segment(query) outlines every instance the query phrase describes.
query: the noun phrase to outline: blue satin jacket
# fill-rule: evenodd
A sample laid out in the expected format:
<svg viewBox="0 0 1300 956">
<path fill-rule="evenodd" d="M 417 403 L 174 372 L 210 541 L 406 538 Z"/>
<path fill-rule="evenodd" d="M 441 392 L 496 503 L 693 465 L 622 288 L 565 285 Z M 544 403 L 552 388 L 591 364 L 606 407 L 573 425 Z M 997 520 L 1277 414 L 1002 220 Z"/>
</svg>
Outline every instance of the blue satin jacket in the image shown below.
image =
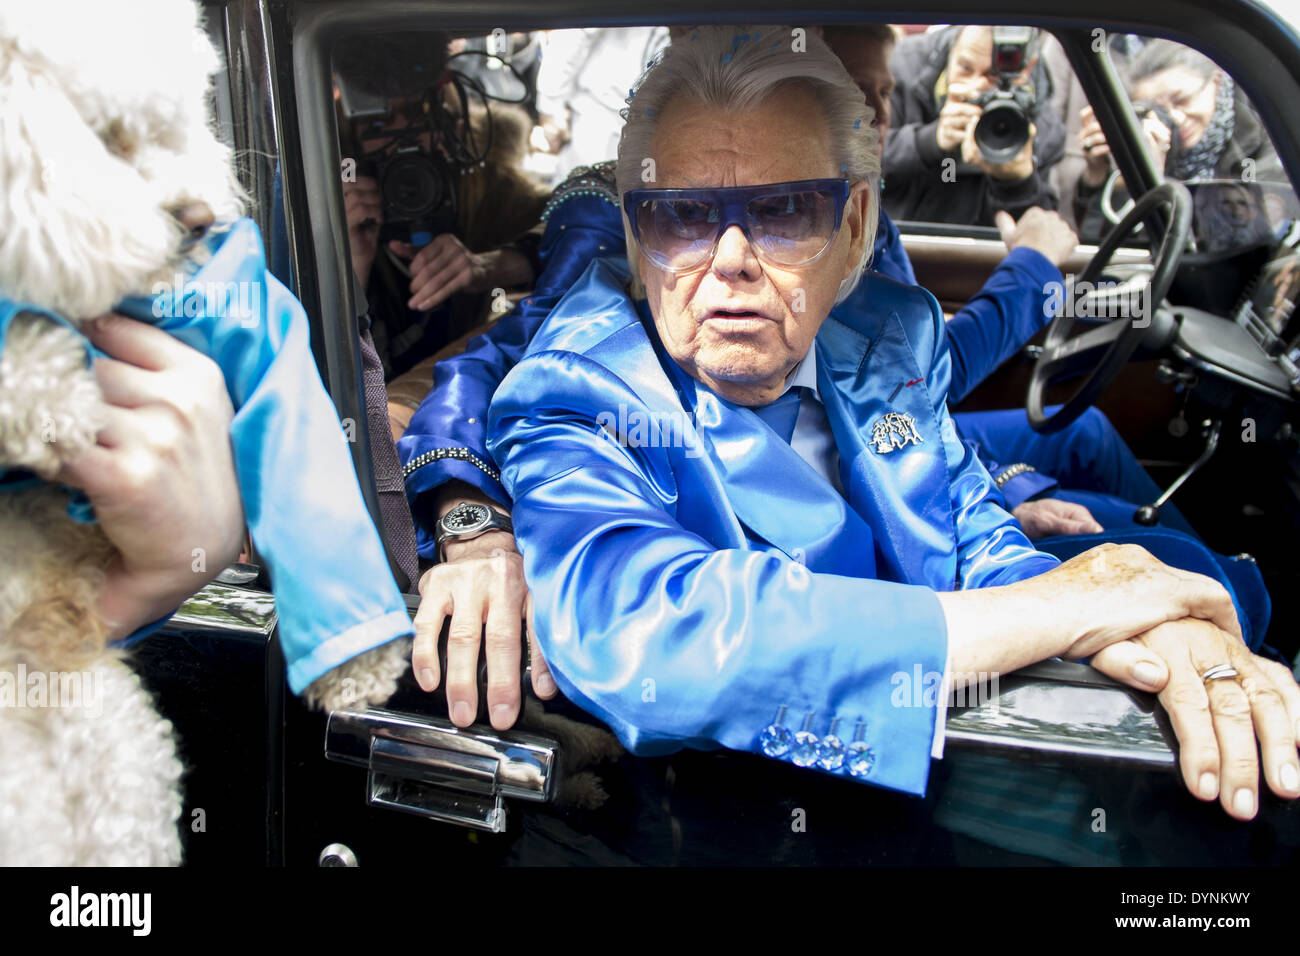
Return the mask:
<svg viewBox="0 0 1300 956">
<path fill-rule="evenodd" d="M 398 443 L 421 556 L 431 560 L 437 554 L 432 532 L 437 522 L 432 510 L 435 489 L 452 478 L 468 483 L 504 506 L 510 501 L 486 455 L 485 409 L 506 372 L 519 361 L 537 328 L 594 258 L 622 254 L 625 248 L 621 216 L 614 197 L 580 191 L 569 194 L 550 214 L 539 253 L 544 266 L 533 293 L 486 334 L 471 340 L 465 353 L 444 360 L 435 368 L 433 387 Z M 952 366 L 951 401 L 958 401 L 1022 346 L 1047 321 L 1043 307 L 1048 284 L 1061 281 L 1061 272 L 1038 252 L 1023 247 L 1010 252 L 977 295 L 947 323 Z M 916 284 L 898 229 L 881 208 L 871 268 L 902 283 Z M 1055 483 L 1032 471 L 1007 481 L 1001 492 L 1015 504 Z M 871 310 L 865 288 L 861 285 L 832 313 L 838 316 L 854 310 Z M 470 458 L 447 455 L 452 450 L 466 450 L 487 467 L 476 466 Z M 1000 466 L 985 459 L 986 466 L 996 474 Z"/>
<path fill-rule="evenodd" d="M 900 680 L 942 673 L 947 655 L 944 619 L 934 591 L 1008 584 L 1053 568 L 1057 559 L 1035 551 L 1000 502 L 987 471 L 958 438 L 945 406 L 951 367 L 940 310 L 930 293 L 872 274 L 863 279 L 873 309 L 826 319 L 815 342 L 819 388 L 840 456 L 841 495 L 747 408 L 730 403 L 687 376 L 660 350 L 650 321 L 625 294 L 626 262 L 597 259 L 536 333 L 523 360 L 507 376 L 491 402 L 488 443 L 510 497 L 542 649 L 565 695 L 608 723 L 633 752 L 653 755 L 687 746 L 759 751 L 760 733 L 783 704 L 794 721 L 811 712 L 813 733 L 823 734 L 836 716 L 845 735 L 864 718 L 877 763 L 870 782 L 913 793 L 925 792 L 937 708 L 896 694 Z M 912 418 L 917 441 L 883 442 L 879 425 L 891 413 Z"/>
<path fill-rule="evenodd" d="M 320 381 L 308 340 L 308 324 L 300 302 L 267 271 L 259 230 L 250 219 L 210 228 L 204 239 L 207 261 L 177 273 L 171 283 L 158 283 L 151 296 L 130 298 L 117 307 L 123 314 L 155 325 L 215 360 L 222 369 L 235 412 L 231 427 L 235 466 L 250 534 L 270 572 L 290 687 L 298 694 L 320 675 L 354 656 L 411 631 L 410 618 L 388 566 L 380 539 L 365 507 L 335 408 Z M 88 360 L 95 354 L 87 341 Z"/>
</svg>

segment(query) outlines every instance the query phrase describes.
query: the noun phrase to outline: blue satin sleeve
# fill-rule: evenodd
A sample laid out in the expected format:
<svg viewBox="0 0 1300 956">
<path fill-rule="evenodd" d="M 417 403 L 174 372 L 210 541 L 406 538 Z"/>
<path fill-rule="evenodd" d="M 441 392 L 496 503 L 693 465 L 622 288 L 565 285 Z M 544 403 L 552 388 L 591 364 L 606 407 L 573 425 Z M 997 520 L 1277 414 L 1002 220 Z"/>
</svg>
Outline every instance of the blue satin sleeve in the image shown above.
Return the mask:
<svg viewBox="0 0 1300 956">
<path fill-rule="evenodd" d="M 549 217 L 539 252 L 543 270 L 532 293 L 484 334 L 471 340 L 465 352 L 441 361 L 435 366 L 433 388 L 418 409 L 397 446 L 404 470 L 407 495 L 416 525 L 418 550 L 422 557 L 433 558 L 436 552 L 433 530 L 438 516 L 433 513 L 434 491 L 453 478 L 468 484 L 505 507 L 511 501 L 502 483 L 466 460 L 454 458 L 430 458 L 421 463 L 421 456 L 442 449 L 466 449 L 488 463 L 486 420 L 490 399 L 507 372 L 520 360 L 538 327 L 594 258 L 623 250 L 624 242 L 620 213 L 612 203 L 598 197 L 576 196 L 560 204 Z"/>
<path fill-rule="evenodd" d="M 871 783 L 916 794 L 925 792 L 936 719 L 934 706 L 892 706 L 890 678 L 915 672 L 943 673 L 947 625 L 935 594 L 930 588 L 811 571 L 784 555 L 765 550 L 717 546 L 679 521 L 677 512 L 698 512 L 701 503 L 680 498 L 672 458 L 683 450 L 658 447 L 629 448 L 606 438 L 596 419 L 600 409 L 650 410 L 613 372 L 575 352 L 543 351 L 530 355 L 507 377 L 491 403 L 490 446 L 513 502 L 515 527 L 534 604 L 536 631 L 543 652 L 565 696 L 606 722 L 629 749 L 638 754 L 664 754 L 686 746 L 759 752 L 758 737 L 781 704 L 794 716 L 812 712 L 822 729 L 837 715 L 845 727 L 865 718 L 878 759 Z"/>
<path fill-rule="evenodd" d="M 1012 477 L 1004 482 L 1000 490 L 1006 510 L 1011 511 L 1026 501 L 1045 492 L 1059 487 L 1059 481 L 1037 471 L 1027 471 Z M 953 413 L 953 419 L 961 438 L 979 458 L 992 477 L 996 479 L 1000 474 L 1016 462 L 1003 464 L 996 461 L 984 451 L 978 441 L 970 437 L 963 413 Z"/>
<path fill-rule="evenodd" d="M 947 324 L 952 366 L 949 400 L 956 404 L 1031 339 L 1048 321 L 1046 305 L 1049 299 L 1049 285 L 1062 282 L 1062 273 L 1041 253 L 1025 247 L 1018 247 L 1010 252 L 981 289 Z"/>
<path fill-rule="evenodd" d="M 177 275 L 172 283 L 159 283 L 152 298 L 136 297 L 119 304 L 120 312 L 153 324 L 214 359 L 223 372 L 235 412 L 231 427 L 234 462 L 250 534 L 270 572 L 289 685 L 298 694 L 326 671 L 363 652 L 411 632 L 409 614 L 394 581 L 377 532 L 366 510 L 335 407 L 321 383 L 309 344 L 307 319 L 299 302 L 267 271 L 257 226 L 245 218 L 224 229 L 209 230 L 207 262 L 194 274 Z"/>
<path fill-rule="evenodd" d="M 934 324 L 932 361 L 927 378 L 940 428 L 949 470 L 949 482 L 957 552 L 957 587 L 964 589 L 1005 585 L 1036 576 L 1057 566 L 1057 559 L 1034 548 L 1018 523 L 1007 511 L 1005 503 L 990 474 L 971 445 L 961 439 L 943 397 L 947 394 L 954 364 L 947 340 L 947 326 L 937 302 L 927 293 L 932 309 Z"/>
</svg>

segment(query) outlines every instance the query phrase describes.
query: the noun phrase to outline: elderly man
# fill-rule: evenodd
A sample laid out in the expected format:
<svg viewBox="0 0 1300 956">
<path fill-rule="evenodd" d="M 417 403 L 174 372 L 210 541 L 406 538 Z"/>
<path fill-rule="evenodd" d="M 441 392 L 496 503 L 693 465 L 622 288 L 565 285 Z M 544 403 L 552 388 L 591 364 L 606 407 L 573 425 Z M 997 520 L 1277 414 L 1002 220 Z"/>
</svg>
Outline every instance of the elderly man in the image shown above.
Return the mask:
<svg viewBox="0 0 1300 956">
<path fill-rule="evenodd" d="M 444 617 L 452 618 L 446 670 L 448 713 L 457 724 L 468 726 L 477 711 L 477 658 L 484 642 L 488 675 L 487 716 L 498 730 L 513 724 L 519 708 L 519 612 L 526 596 L 513 536 L 504 526 L 510 501 L 486 449 L 486 405 L 510 367 L 519 361 L 537 328 L 596 256 L 624 256 L 626 246 L 611 162 L 577 169 L 556 192 L 547 208 L 548 223 L 540 251 L 545 267 L 534 293 L 461 354 L 436 366 L 436 383 L 400 442 L 408 494 L 421 537 L 420 554 L 443 559 L 423 576 L 413 663 L 424 690 L 433 691 L 443 678 L 437 644 Z M 962 437 L 972 441 L 1010 509 L 1030 536 L 1097 531 L 1090 507 L 1108 527 L 1129 525 L 1135 505 L 1111 496 L 1123 489 L 1133 502 L 1155 500 L 1154 485 L 1103 415 L 1093 410 L 1059 435 L 1041 437 L 1028 428 L 1022 411 L 954 415 Z M 981 290 L 945 327 L 951 359 L 950 400 L 959 400 L 1034 334 L 1043 323 L 1044 287 L 1062 280 L 1056 264 L 1074 249 L 1075 236 L 1056 214 L 1033 209 L 1018 224 L 1005 217 L 1004 236 L 1010 253 Z M 887 64 L 894 36 L 887 26 L 828 28 L 825 38 L 876 112 L 872 123 L 883 141 L 889 132 L 891 76 Z M 1175 566 L 1216 576 L 1233 590 L 1245 632 L 1262 641 L 1268 601 L 1224 570 L 1254 571 L 1253 565 L 1220 562 L 1207 550 L 1163 532 L 1133 535 Z M 871 261 L 873 270 L 911 285 L 916 281 L 896 226 L 881 210 Z M 439 519 L 474 505 L 497 513 L 496 523 L 446 526 Z M 1111 494 L 1053 490 L 1057 467 L 1085 483 L 1066 487 L 1099 487 Z M 534 687 L 543 697 L 555 693 L 540 654 L 533 654 Z M 868 298 L 854 293 L 838 311 L 875 310 Z M 1060 500 L 1047 494 L 1078 495 L 1083 503 Z M 1041 471 L 1023 471 L 1016 462 L 1033 464 Z M 1151 488 L 1133 488 L 1133 475 Z"/>
<path fill-rule="evenodd" d="M 545 323 L 491 402 L 489 447 L 502 470 L 533 601 L 533 629 L 561 689 L 641 753 L 719 746 L 756 752 L 913 793 L 924 792 L 931 755 L 942 743 L 942 704 L 891 707 L 891 675 L 920 668 L 955 686 L 1052 656 L 1091 657 L 1096 667 L 1135 686 L 1158 690 L 1180 736 L 1183 778 L 1194 794 L 1248 820 L 1258 808 L 1257 735 L 1270 788 L 1287 799 L 1300 795 L 1295 743 L 1300 691 L 1284 670 L 1247 652 L 1226 594 L 1212 581 L 1163 566 L 1138 548 L 1101 546 L 1063 565 L 1034 549 L 997 500 L 989 475 L 956 437 L 945 402 L 950 367 L 940 310 L 929 293 L 876 276 L 865 278 L 873 312 L 828 316 L 859 282 L 874 232 L 877 152 L 871 114 L 835 57 L 814 36 L 796 53 L 785 30 L 704 29 L 672 48 L 637 90 L 620 146 L 618 179 L 634 243 L 631 275 L 616 262 L 598 259 Z M 836 720 L 843 727 L 865 720 L 875 762 L 842 753 L 828 740 Z M 815 749 L 771 715 L 779 709 L 806 717 L 804 732 L 823 738 Z"/>
</svg>

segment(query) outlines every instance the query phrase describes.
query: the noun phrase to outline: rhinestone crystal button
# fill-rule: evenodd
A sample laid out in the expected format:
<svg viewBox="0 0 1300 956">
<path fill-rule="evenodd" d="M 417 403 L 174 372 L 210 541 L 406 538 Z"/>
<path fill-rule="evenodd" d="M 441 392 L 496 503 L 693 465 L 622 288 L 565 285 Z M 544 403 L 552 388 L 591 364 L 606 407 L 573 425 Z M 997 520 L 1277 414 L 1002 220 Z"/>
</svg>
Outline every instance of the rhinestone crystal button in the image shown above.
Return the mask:
<svg viewBox="0 0 1300 956">
<path fill-rule="evenodd" d="M 868 776 L 873 770 L 876 758 L 873 749 L 863 741 L 855 741 L 848 746 L 845 764 L 848 771 L 853 777 L 862 778 Z"/>
<path fill-rule="evenodd" d="M 845 761 L 845 748 L 841 740 L 832 734 L 821 739 L 817 760 L 819 766 L 828 771 L 838 771 Z"/>
<path fill-rule="evenodd" d="M 760 747 L 766 756 L 776 758 L 782 757 L 789 753 L 794 741 L 794 734 L 786 727 L 775 724 L 771 724 L 763 730 L 760 736 Z"/>
<path fill-rule="evenodd" d="M 810 767 L 817 761 L 819 746 L 819 738 L 810 730 L 814 714 L 810 712 L 805 715 L 801 730 L 794 735 L 794 743 L 791 753 L 791 761 L 801 767 Z"/>
<path fill-rule="evenodd" d="M 762 730 L 759 739 L 760 748 L 766 756 L 774 758 L 784 757 L 790 751 L 794 738 L 793 733 L 783 724 L 787 710 L 786 705 L 781 705 L 778 709 L 772 723 Z"/>
</svg>

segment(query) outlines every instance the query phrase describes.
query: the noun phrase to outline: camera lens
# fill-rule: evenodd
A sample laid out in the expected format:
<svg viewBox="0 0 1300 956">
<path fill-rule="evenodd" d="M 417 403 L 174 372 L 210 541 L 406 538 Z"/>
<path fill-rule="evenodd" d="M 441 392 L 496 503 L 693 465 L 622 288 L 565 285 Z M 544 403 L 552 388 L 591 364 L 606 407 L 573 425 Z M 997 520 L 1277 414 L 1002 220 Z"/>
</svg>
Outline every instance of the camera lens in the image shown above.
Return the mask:
<svg viewBox="0 0 1300 956">
<path fill-rule="evenodd" d="M 388 218 L 418 220 L 431 216 L 444 202 L 444 180 L 436 164 L 425 154 L 418 152 L 397 155 L 384 166 L 381 188 Z"/>
<path fill-rule="evenodd" d="M 991 163 L 1005 163 L 1015 158 L 1024 147 L 1029 137 L 1030 127 L 1029 118 L 1021 107 L 1012 99 L 998 99 L 988 104 L 975 128 L 974 139 L 985 159 Z"/>
</svg>

